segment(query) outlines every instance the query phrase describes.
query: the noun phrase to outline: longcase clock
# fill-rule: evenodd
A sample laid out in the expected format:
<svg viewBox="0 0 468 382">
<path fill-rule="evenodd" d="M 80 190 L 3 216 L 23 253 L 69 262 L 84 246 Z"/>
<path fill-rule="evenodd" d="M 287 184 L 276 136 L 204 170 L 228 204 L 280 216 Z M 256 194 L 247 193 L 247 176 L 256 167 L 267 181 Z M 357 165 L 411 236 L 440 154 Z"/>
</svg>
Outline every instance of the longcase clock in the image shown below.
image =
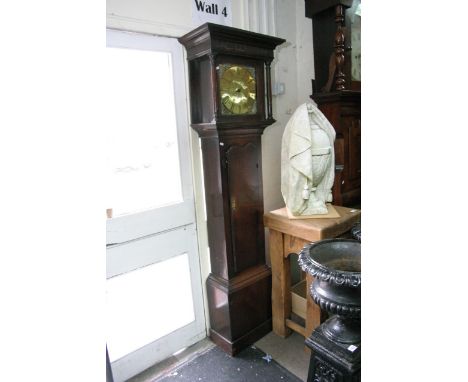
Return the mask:
<svg viewBox="0 0 468 382">
<path fill-rule="evenodd" d="M 263 202 L 261 152 L 261 134 L 266 127 L 274 122 L 271 103 L 271 78 L 270 67 L 275 47 L 286 40 L 230 27 L 206 23 L 178 39 L 186 47 L 188 60 L 191 115 L 191 125 L 201 137 L 211 272 L 207 280 L 207 289 L 210 318 L 210 338 L 232 356 L 271 331 L 271 270 L 265 263 L 265 243 L 263 221 Z"/>
</svg>

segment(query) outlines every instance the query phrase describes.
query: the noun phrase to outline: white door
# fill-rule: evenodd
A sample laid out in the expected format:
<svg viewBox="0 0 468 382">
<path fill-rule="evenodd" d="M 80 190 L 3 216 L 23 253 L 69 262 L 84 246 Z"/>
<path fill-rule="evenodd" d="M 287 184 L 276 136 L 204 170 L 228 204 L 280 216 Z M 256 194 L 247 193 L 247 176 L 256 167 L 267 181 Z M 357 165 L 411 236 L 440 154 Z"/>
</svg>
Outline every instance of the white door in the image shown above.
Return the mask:
<svg viewBox="0 0 468 382">
<path fill-rule="evenodd" d="M 108 134 L 107 160 L 108 188 L 107 194 L 108 212 L 107 228 L 106 337 L 115 382 L 126 380 L 177 351 L 198 341 L 206 336 L 195 218 L 183 54 L 181 45 L 174 39 L 127 32 L 107 30 L 106 67 Z"/>
</svg>

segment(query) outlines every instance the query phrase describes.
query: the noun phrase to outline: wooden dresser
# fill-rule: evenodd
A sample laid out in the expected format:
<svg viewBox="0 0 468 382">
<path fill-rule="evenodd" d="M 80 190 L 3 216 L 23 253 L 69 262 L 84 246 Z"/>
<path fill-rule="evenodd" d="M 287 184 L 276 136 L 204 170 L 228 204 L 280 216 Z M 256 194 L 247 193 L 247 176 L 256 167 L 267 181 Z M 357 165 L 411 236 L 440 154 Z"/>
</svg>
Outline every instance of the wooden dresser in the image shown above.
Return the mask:
<svg viewBox="0 0 468 382">
<path fill-rule="evenodd" d="M 333 204 L 345 206 L 356 206 L 361 204 L 361 107 L 360 54 L 360 0 L 305 0 L 305 16 L 312 19 L 314 54 L 314 60 L 315 78 L 312 82 L 313 92 L 312 98 L 336 130 L 335 151 L 335 180 L 333 188 Z"/>
<path fill-rule="evenodd" d="M 342 90 L 344 91 L 325 93 L 318 93 L 311 96 L 321 110 L 333 126 L 336 132 L 335 147 L 335 177 L 333 189 L 333 203 L 336 205 L 347 206 L 360 205 L 361 199 L 361 97 L 360 91 Z"/>
</svg>

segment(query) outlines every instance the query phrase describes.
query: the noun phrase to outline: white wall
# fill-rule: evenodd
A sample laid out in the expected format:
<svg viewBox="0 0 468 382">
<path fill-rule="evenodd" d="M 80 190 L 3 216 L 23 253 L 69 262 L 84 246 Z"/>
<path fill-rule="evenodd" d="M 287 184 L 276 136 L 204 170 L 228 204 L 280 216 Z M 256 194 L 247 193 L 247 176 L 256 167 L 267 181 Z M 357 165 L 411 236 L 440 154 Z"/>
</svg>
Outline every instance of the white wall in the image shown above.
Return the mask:
<svg viewBox="0 0 468 382">
<path fill-rule="evenodd" d="M 193 29 L 191 12 L 193 0 L 106 0 L 106 22 L 108 28 L 121 29 L 162 35 L 167 36 L 179 37 Z M 232 12 L 232 19 L 233 27 L 243 27 L 242 17 L 243 13 L 243 1 L 232 0 L 231 4 Z"/>
<path fill-rule="evenodd" d="M 309 96 L 312 94 L 311 80 L 314 76 L 312 37 L 312 20 L 305 17 L 305 0 L 276 0 L 276 35 L 287 40 L 287 42 L 278 47 L 275 53 L 273 76 L 273 82 L 284 83 L 285 87 L 285 93 L 273 97 L 273 114 L 277 122 L 266 129 L 262 137 L 262 154 L 264 201 L 265 212 L 284 207 L 284 201 L 282 197 L 280 188 L 281 180 L 280 164 L 281 152 L 281 141 L 285 126 L 295 109 L 301 104 L 310 100 Z M 269 251 L 267 239 L 267 260 Z M 268 231 L 266 233 L 268 239 Z"/>
<path fill-rule="evenodd" d="M 285 94 L 273 97 L 273 114 L 277 122 L 266 129 L 262 137 L 262 153 L 264 204 L 265 212 L 285 206 L 280 189 L 280 163 L 281 141 L 284 128 L 292 113 L 300 104 L 309 100 L 309 96 L 312 92 L 310 80 L 313 76 L 312 29 L 311 20 L 305 17 L 304 0 L 232 0 L 232 26 L 257 32 L 269 34 L 283 38 L 288 41 L 276 49 L 272 66 L 273 82 L 282 82 L 285 86 Z M 168 36 L 179 37 L 193 29 L 191 13 L 192 0 L 172 0 L 166 1 L 144 0 L 107 0 L 106 27 Z M 208 276 L 210 269 L 202 184 L 201 161 L 197 135 L 192 130 L 192 154 L 194 170 L 194 180 L 200 255 L 203 281 Z"/>
</svg>

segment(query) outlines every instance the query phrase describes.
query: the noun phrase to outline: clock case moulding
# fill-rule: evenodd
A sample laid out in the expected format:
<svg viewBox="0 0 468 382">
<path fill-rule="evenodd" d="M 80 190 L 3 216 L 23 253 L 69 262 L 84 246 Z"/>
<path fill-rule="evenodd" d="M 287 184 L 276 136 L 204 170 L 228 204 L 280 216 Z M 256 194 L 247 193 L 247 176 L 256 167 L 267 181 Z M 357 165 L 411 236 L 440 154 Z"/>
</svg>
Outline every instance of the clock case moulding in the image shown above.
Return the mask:
<svg viewBox="0 0 468 382">
<path fill-rule="evenodd" d="M 283 43 L 284 39 L 215 24 L 207 23 L 179 38 L 179 42 L 186 48 L 189 73 L 191 127 L 197 131 L 201 139 L 203 162 L 208 238 L 210 252 L 211 272 L 207 280 L 207 295 L 210 318 L 210 338 L 229 354 L 234 355 L 271 331 L 271 269 L 265 264 L 265 242 L 263 220 L 263 196 L 261 154 L 261 135 L 266 127 L 274 123 L 271 104 L 271 64 L 275 47 Z M 256 79 L 256 108 L 253 114 L 223 115 L 222 110 L 218 69 L 219 64 L 231 64 L 254 68 Z"/>
</svg>

